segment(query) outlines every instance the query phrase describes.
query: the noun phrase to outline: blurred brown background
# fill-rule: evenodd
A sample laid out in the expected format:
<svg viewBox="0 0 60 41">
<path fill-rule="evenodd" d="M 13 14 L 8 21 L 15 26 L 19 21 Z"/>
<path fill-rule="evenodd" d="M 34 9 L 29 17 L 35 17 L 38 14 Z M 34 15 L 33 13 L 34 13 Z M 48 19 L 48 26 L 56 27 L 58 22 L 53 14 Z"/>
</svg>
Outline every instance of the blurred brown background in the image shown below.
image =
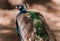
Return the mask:
<svg viewBox="0 0 60 41">
<path fill-rule="evenodd" d="M 0 41 L 18 41 L 18 38 L 16 32 L 16 28 L 15 21 L 16 19 L 15 20 L 16 15 L 19 11 L 15 9 L 14 8 L 15 5 L 19 5 L 20 4 L 20 0 L 0 0 Z M 57 41 L 60 41 L 60 0 L 51 0 L 51 2 L 45 5 L 42 4 L 40 8 L 41 8 L 40 11 L 41 13 L 45 18 L 50 28 L 53 32 L 55 36 Z M 44 2 L 44 4 L 45 4 L 45 3 Z"/>
</svg>

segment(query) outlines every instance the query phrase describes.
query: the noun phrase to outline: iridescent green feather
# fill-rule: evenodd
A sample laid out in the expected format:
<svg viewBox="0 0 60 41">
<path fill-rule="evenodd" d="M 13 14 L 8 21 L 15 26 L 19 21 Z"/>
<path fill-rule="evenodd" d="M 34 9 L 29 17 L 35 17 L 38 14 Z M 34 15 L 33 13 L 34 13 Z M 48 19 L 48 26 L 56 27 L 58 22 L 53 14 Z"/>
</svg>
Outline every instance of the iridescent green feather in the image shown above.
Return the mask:
<svg viewBox="0 0 60 41">
<path fill-rule="evenodd" d="M 37 14 L 35 13 L 37 12 L 28 11 L 28 14 L 30 14 L 31 18 L 33 21 L 35 26 L 36 32 L 36 41 L 40 41 L 41 38 L 47 39 L 48 38 L 48 34 L 46 32 L 44 28 L 44 25 Z"/>
</svg>

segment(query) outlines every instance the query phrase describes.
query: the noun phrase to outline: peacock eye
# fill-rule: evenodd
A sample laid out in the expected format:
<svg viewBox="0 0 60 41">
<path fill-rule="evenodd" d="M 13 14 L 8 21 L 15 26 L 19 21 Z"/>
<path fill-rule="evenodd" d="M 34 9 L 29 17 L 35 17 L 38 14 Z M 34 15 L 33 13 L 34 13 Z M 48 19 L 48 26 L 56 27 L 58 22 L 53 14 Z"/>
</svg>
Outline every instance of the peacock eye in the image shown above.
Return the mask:
<svg viewBox="0 0 60 41">
<path fill-rule="evenodd" d="M 18 9 L 21 9 L 21 6 L 19 6 Z"/>
</svg>

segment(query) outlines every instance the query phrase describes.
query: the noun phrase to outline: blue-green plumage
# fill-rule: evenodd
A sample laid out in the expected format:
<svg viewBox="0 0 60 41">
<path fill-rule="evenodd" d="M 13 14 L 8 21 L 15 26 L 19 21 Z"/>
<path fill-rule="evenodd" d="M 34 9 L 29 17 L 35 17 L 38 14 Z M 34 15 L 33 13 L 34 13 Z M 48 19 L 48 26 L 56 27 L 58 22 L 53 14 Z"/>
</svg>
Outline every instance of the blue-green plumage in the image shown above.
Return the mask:
<svg viewBox="0 0 60 41">
<path fill-rule="evenodd" d="M 36 30 L 36 36 L 35 34 L 36 38 L 35 41 L 41 41 L 40 39 L 44 39 L 42 41 L 44 40 L 45 41 L 49 41 L 48 38 L 49 38 L 48 34 L 45 29 L 45 26 L 42 19 L 44 17 L 40 17 L 42 18 L 39 17 L 43 15 L 39 15 L 41 14 L 34 11 L 27 11 L 24 7 L 23 5 L 19 5 L 18 8 L 20 11 L 17 15 L 16 17 L 16 21 L 17 31 L 18 36 L 20 37 L 21 31 L 20 32 L 20 27 L 18 23 L 18 16 L 22 14 L 29 14 L 31 19 L 32 19 L 33 22 Z M 27 33 L 27 35 L 28 35 L 28 34 Z"/>
<path fill-rule="evenodd" d="M 20 29 L 20 28 L 18 24 L 18 17 L 17 19 L 18 15 L 23 14 L 27 12 L 24 7 L 23 5 L 19 5 L 17 8 L 21 11 L 17 14 L 16 19 L 16 20 L 17 32 L 18 36 L 20 36 L 20 32 L 21 34 Z"/>
<path fill-rule="evenodd" d="M 40 38 L 44 39 L 48 39 L 48 35 L 44 27 L 45 26 L 42 22 L 42 21 L 38 15 L 39 15 L 39 13 L 31 11 L 28 11 L 28 14 L 30 14 L 32 20 L 33 20 L 36 31 L 36 41 L 41 41 L 38 39 Z M 38 37 L 39 37 L 39 38 L 38 38 Z"/>
<path fill-rule="evenodd" d="M 23 5 L 19 5 L 21 6 L 18 6 L 20 11 L 17 15 L 16 17 L 16 21 L 17 31 L 18 36 L 20 37 L 21 32 L 20 31 L 20 27 L 18 23 L 18 17 L 17 19 L 18 15 L 28 13 L 31 17 L 32 21 L 33 20 L 36 31 L 36 40 L 37 41 L 40 41 L 39 38 L 37 38 L 38 35 L 40 38 L 48 38 L 48 34 L 46 32 L 44 28 L 44 25 L 40 23 L 40 19 L 38 15 L 39 14 L 35 14 L 37 13 L 33 11 L 26 11 Z M 37 40 L 37 39 L 38 39 L 39 40 Z"/>
</svg>

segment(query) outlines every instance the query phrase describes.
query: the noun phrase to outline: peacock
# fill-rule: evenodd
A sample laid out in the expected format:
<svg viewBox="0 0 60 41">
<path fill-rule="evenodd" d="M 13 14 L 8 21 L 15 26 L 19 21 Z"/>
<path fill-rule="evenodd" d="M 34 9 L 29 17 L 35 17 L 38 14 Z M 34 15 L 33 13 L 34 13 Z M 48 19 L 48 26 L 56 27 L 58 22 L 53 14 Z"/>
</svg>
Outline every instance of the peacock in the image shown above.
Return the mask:
<svg viewBox="0 0 60 41">
<path fill-rule="evenodd" d="M 54 35 L 50 29 L 49 28 L 49 27 L 46 22 L 45 19 L 41 14 L 41 13 L 34 11 L 29 11 L 25 9 L 23 5 L 19 5 L 18 7 L 17 5 L 17 8 L 20 12 L 17 14 L 16 19 L 16 24 L 17 28 L 16 26 L 17 32 L 17 34 L 20 40 L 21 41 L 56 41 Z"/>
</svg>

